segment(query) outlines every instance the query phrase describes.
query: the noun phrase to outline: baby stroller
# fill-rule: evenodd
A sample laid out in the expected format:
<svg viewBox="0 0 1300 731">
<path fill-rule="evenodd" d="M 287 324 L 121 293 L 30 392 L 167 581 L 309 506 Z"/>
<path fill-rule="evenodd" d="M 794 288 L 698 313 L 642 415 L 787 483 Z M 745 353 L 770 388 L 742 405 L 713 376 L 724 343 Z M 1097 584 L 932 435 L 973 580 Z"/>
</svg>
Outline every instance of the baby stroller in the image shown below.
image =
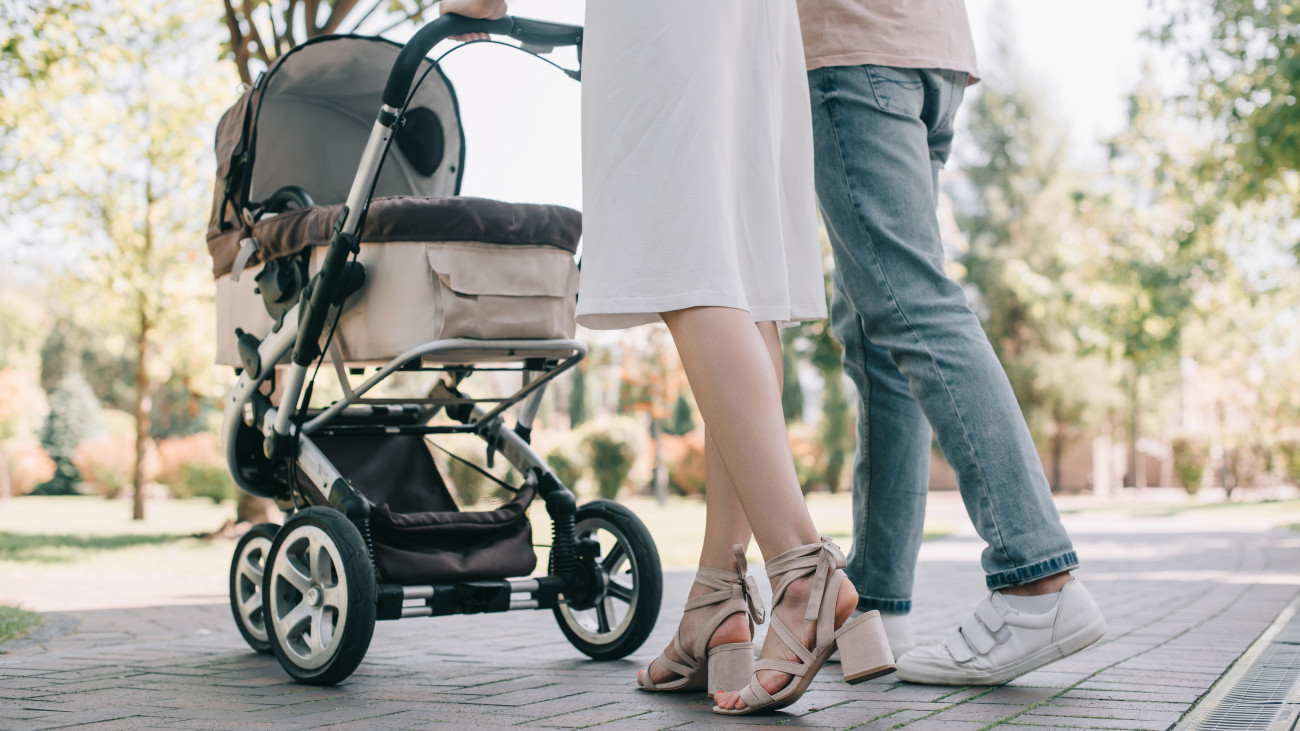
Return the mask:
<svg viewBox="0 0 1300 731">
<path fill-rule="evenodd" d="M 663 582 L 657 550 L 641 520 L 617 503 L 600 500 L 581 505 L 529 442 L 546 385 L 584 358 L 587 347 L 573 339 L 578 271 L 573 258 L 581 232 L 580 213 L 555 206 L 509 204 L 457 196 L 466 158 L 455 92 L 428 51 L 450 36 L 479 31 L 512 38 L 533 55 L 582 42 L 582 28 L 514 18 L 482 21 L 447 15 L 425 26 L 404 47 L 377 37 L 333 36 L 312 39 L 282 56 L 222 118 L 217 132 L 217 183 L 208 241 L 217 281 L 219 363 L 235 366 L 239 379 L 225 402 L 223 436 L 229 471 L 241 490 L 275 500 L 289 515 L 283 526 L 257 525 L 236 546 L 230 572 L 230 602 L 237 626 L 252 649 L 273 653 L 296 682 L 335 684 L 355 671 L 368 649 L 376 620 L 549 608 L 572 645 L 594 659 L 619 659 L 640 648 L 657 619 Z M 534 575 L 537 561 L 527 509 L 534 496 L 543 499 L 553 529 L 546 575 Z M 482 374 L 512 381 L 506 396 L 472 397 L 465 385 Z M 503 496 L 494 509 L 473 511 L 463 498 L 467 481 Z M 313 408 L 312 392 L 324 361 L 337 377 L 332 402 Z M 470 441 L 487 459 L 472 461 L 437 444 L 455 438 Z M 514 426 L 506 424 L 506 411 L 518 405 Z"/>
</svg>

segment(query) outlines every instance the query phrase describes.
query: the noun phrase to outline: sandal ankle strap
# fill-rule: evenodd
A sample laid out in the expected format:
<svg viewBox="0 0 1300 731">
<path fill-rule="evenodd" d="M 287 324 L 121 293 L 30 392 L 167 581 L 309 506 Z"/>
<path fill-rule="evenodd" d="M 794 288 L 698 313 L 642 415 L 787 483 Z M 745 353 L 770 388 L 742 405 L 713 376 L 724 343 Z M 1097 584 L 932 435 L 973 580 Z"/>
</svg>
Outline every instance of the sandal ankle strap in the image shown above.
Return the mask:
<svg viewBox="0 0 1300 731">
<path fill-rule="evenodd" d="M 733 547 L 737 567 L 734 571 L 700 566 L 697 571 L 694 582 L 716 590 L 691 599 L 686 602 L 685 610 L 689 610 L 733 600 L 737 601 L 748 609 L 751 633 L 754 623 L 762 624 L 765 620 L 765 609 L 755 579 L 748 574 L 748 568 L 743 545 L 736 543 Z"/>
<path fill-rule="evenodd" d="M 833 572 L 846 566 L 846 561 L 838 546 L 829 537 L 821 536 L 818 543 L 799 546 L 782 553 L 765 564 L 769 579 L 778 581 L 773 593 L 773 606 L 778 604 L 791 584 L 809 574 L 814 575 L 811 591 L 804 618 L 808 621 L 816 620 Z"/>
</svg>

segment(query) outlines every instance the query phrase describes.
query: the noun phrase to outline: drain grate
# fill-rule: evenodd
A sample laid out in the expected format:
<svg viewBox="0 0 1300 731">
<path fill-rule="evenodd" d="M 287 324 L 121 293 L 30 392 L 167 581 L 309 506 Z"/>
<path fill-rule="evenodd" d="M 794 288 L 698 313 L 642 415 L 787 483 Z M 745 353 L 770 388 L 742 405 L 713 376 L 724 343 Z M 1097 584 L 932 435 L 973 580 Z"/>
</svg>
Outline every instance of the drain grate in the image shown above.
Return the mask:
<svg viewBox="0 0 1300 731">
<path fill-rule="evenodd" d="M 1295 731 L 1300 713 L 1300 597 L 1296 597 L 1196 707 L 1175 727 L 1180 731 Z"/>
<path fill-rule="evenodd" d="M 1300 677 L 1300 645 L 1282 644 L 1274 642 L 1223 697 L 1219 703 L 1195 728 L 1199 731 L 1259 730 L 1268 731 L 1283 714 L 1288 698 Z"/>
</svg>

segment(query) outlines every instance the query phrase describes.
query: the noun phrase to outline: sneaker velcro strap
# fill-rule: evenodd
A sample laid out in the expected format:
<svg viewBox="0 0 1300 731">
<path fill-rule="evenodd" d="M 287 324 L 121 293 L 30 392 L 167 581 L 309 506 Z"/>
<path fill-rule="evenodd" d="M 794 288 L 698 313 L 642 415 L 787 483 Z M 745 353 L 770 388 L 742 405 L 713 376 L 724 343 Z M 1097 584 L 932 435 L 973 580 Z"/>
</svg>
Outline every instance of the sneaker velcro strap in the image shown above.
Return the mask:
<svg viewBox="0 0 1300 731">
<path fill-rule="evenodd" d="M 1002 614 L 995 609 L 987 596 L 975 609 L 975 615 L 988 631 L 995 633 L 1004 626 L 1005 622 Z"/>
<path fill-rule="evenodd" d="M 960 632 L 972 649 L 981 654 L 987 654 L 997 643 L 992 634 L 972 615 L 961 624 Z"/>
<path fill-rule="evenodd" d="M 953 631 L 946 639 L 944 643 L 950 653 L 958 663 L 964 663 L 974 659 L 975 656 L 959 629 Z"/>
</svg>

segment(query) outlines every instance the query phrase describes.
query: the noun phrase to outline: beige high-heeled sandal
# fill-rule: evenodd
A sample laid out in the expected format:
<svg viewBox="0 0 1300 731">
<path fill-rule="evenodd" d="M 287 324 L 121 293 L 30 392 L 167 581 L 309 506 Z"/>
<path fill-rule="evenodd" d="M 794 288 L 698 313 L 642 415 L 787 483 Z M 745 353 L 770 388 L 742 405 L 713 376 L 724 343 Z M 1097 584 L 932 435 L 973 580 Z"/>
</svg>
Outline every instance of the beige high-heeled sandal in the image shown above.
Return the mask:
<svg viewBox="0 0 1300 731">
<path fill-rule="evenodd" d="M 794 661 L 762 657 L 754 664 L 755 672 L 765 670 L 782 672 L 794 676 L 786 686 L 773 695 L 764 690 L 755 673 L 741 691 L 740 698 L 745 704 L 744 709 L 726 709 L 715 705 L 713 712 L 725 715 L 743 715 L 763 711 L 773 711 L 793 704 L 805 693 L 815 676 L 838 646 L 844 679 L 849 684 L 855 684 L 895 671 L 893 659 L 879 613 L 873 610 L 849 620 L 838 630 L 834 628 L 836 604 L 841 583 L 847 578 L 842 570 L 846 563 L 841 551 L 829 538 L 822 537 L 819 543 L 796 547 L 765 563 L 769 578 L 778 582 L 773 593 L 773 608 L 780 604 L 791 584 L 811 574 L 814 578 L 804 619 L 816 622 L 816 644 L 810 651 L 773 611 L 770 628 L 800 660 Z"/>
<path fill-rule="evenodd" d="M 657 684 L 650 680 L 649 666 L 638 675 L 638 685 L 645 691 L 670 692 L 706 689 L 711 697 L 718 691 L 743 685 L 752 674 L 754 658 L 753 642 L 729 643 L 709 649 L 707 644 L 721 623 L 734 614 L 745 613 L 752 636 L 756 622 L 763 623 L 764 608 L 754 579 L 748 575 L 743 546 L 738 544 L 733 547 L 737 563 L 736 572 L 700 566 L 694 582 L 715 590 L 686 601 L 685 610 L 718 605 L 715 611 L 703 625 L 689 649 L 683 646 L 679 633 L 675 633 L 672 645 L 681 661 L 673 661 L 663 652 L 657 660 L 662 667 L 681 677 Z"/>
</svg>

